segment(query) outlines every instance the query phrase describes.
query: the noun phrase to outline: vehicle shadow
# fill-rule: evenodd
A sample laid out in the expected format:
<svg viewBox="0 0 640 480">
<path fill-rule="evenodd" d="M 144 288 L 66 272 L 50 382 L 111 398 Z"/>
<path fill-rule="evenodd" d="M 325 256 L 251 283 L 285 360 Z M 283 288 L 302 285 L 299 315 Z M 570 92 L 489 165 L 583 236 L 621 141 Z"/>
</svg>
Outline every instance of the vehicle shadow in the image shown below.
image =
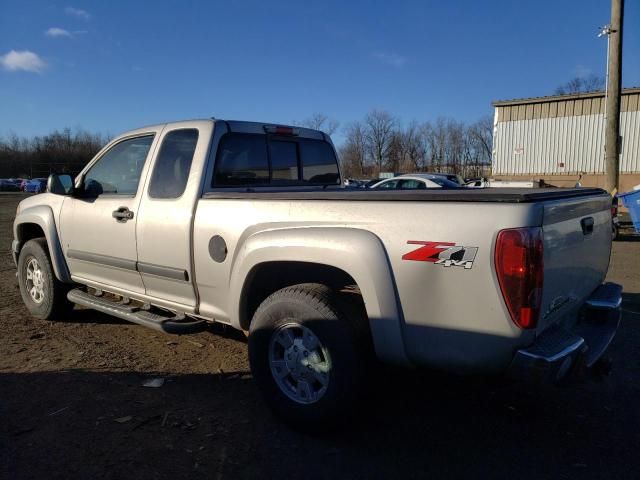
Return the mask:
<svg viewBox="0 0 640 480">
<path fill-rule="evenodd" d="M 372 385 L 351 423 L 335 433 L 313 436 L 293 431 L 272 417 L 247 371 L 203 374 L 171 374 L 161 371 L 138 372 L 78 369 L 24 373 L 0 371 L 0 478 L 67 479 L 71 478 L 142 479 L 209 478 L 500 478 L 511 479 L 570 478 L 633 478 L 636 474 L 640 419 L 637 346 L 640 339 L 637 317 L 626 310 L 639 310 L 640 293 L 624 293 L 623 321 L 611 349 L 614 371 L 600 381 L 562 387 L 499 382 L 487 377 L 461 377 L 380 366 L 373 371 Z M 78 310 L 73 316 L 78 321 L 119 321 L 95 312 Z M 242 333 L 216 325 L 210 333 L 245 341 Z M 166 381 L 160 388 L 143 388 L 142 381 L 159 376 Z"/>
<path fill-rule="evenodd" d="M 57 320 L 62 323 L 77 324 L 88 324 L 109 325 L 130 324 L 130 323 L 113 316 L 102 313 L 95 310 L 84 308 L 80 308 L 76 306 L 74 309 L 63 318 Z"/>
<path fill-rule="evenodd" d="M 87 325 L 91 324 L 102 325 L 135 325 L 135 324 L 101 312 L 87 308 L 83 308 L 76 306 L 74 310 L 58 321 L 62 323 L 75 324 L 83 324 Z M 246 336 L 240 331 L 220 323 L 212 323 L 207 325 L 204 331 L 214 335 L 220 336 L 242 342 L 246 342 Z M 139 327 L 146 329 L 146 327 Z"/>
<path fill-rule="evenodd" d="M 626 230 L 621 230 L 615 240 L 615 242 L 640 242 L 640 234 L 636 233 L 634 229 L 624 229 Z"/>
</svg>

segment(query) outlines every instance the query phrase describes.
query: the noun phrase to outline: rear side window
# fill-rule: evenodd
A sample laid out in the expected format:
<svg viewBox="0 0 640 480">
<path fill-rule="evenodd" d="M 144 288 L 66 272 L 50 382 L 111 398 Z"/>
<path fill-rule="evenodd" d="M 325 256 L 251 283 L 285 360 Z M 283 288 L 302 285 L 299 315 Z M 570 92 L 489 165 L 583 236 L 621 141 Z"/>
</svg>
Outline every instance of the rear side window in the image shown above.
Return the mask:
<svg viewBox="0 0 640 480">
<path fill-rule="evenodd" d="M 215 165 L 214 186 L 236 186 L 268 184 L 270 177 L 267 151 L 266 136 L 261 135 L 227 134 L 221 140 L 217 153 Z"/>
<path fill-rule="evenodd" d="M 254 134 L 236 134 L 232 133 L 222 137 L 216 156 L 213 187 L 264 185 L 265 186 L 289 185 L 340 184 L 337 161 L 333 149 L 329 143 L 318 140 Z"/>
<path fill-rule="evenodd" d="M 198 129 L 182 129 L 171 131 L 165 136 L 156 161 L 149 186 L 149 196 L 153 198 L 164 199 L 178 198 L 183 194 L 186 186 L 198 138 Z"/>
<path fill-rule="evenodd" d="M 410 180 L 402 180 L 399 185 L 400 190 L 401 189 L 426 189 L 426 186 L 424 182 L 418 180 L 414 180 L 412 179 Z"/>
<path fill-rule="evenodd" d="M 116 144 L 99 159 L 88 171 L 84 176 L 83 185 L 85 196 L 96 197 L 104 194 L 135 195 L 139 184 L 141 173 L 153 140 L 153 134 L 124 140 Z"/>
</svg>

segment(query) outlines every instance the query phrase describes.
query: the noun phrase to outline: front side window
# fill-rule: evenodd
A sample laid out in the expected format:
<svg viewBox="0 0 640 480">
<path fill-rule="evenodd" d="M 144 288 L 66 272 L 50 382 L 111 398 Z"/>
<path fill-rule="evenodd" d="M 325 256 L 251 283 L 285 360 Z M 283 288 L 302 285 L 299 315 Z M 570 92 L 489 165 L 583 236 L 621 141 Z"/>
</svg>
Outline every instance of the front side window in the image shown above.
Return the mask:
<svg viewBox="0 0 640 480">
<path fill-rule="evenodd" d="M 398 181 L 396 180 L 391 180 L 381 184 L 377 187 L 375 188 L 380 189 L 394 189 L 397 187 Z"/>
<path fill-rule="evenodd" d="M 83 182 L 84 191 L 87 196 L 96 197 L 104 194 L 135 195 L 139 184 L 141 173 L 154 137 L 152 135 L 124 140 L 115 145 L 94 164 L 85 175 Z"/>
<path fill-rule="evenodd" d="M 149 196 L 153 198 L 166 199 L 179 198 L 185 190 L 198 138 L 198 129 L 182 129 L 172 131 L 166 134 L 155 163 L 153 172 L 149 186 Z"/>
</svg>

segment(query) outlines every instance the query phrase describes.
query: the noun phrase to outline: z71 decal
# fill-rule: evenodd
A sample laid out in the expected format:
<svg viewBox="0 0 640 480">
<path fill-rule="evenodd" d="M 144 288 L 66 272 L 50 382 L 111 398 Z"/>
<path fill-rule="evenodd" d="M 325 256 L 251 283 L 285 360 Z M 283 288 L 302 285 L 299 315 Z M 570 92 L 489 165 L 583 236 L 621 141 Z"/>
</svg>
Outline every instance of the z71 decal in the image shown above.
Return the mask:
<svg viewBox="0 0 640 480">
<path fill-rule="evenodd" d="M 456 266 L 471 269 L 479 247 L 459 246 L 454 243 L 446 242 L 414 241 L 408 241 L 407 244 L 416 245 L 421 245 L 421 247 L 411 251 L 402 256 L 403 260 L 430 262 L 447 267 Z"/>
</svg>

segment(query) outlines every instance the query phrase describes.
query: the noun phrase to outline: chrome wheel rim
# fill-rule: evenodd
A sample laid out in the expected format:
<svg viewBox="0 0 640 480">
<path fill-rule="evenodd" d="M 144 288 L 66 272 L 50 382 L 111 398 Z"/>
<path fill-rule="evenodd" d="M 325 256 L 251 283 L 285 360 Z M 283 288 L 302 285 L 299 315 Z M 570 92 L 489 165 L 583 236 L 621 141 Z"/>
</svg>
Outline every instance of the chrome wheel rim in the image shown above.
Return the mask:
<svg viewBox="0 0 640 480">
<path fill-rule="evenodd" d="M 290 323 L 279 327 L 271 336 L 269 347 L 269 362 L 272 375 L 280 390 L 289 398 L 297 403 L 306 404 L 314 403 L 320 400 L 326 392 L 329 384 L 331 365 L 329 354 L 315 334 L 307 327 L 294 323 Z"/>
<path fill-rule="evenodd" d="M 27 260 L 25 284 L 26 290 L 29 294 L 32 300 L 37 304 L 41 304 L 44 300 L 45 296 L 44 287 L 45 274 L 41 268 L 39 263 L 35 257 L 31 257 Z"/>
</svg>

